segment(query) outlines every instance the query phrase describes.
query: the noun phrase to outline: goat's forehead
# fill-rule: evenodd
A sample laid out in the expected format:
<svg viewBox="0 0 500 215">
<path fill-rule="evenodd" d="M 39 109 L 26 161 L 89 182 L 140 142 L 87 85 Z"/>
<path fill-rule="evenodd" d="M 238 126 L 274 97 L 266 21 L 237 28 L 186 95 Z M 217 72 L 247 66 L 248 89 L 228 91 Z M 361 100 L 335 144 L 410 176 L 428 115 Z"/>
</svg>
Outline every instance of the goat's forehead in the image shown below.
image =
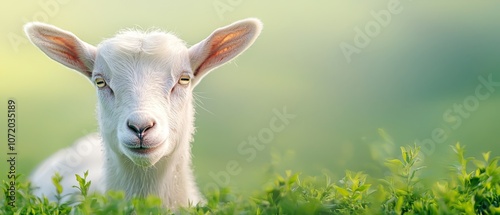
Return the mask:
<svg viewBox="0 0 500 215">
<path fill-rule="evenodd" d="M 170 70 L 173 72 L 180 72 L 189 68 L 188 50 L 184 42 L 172 34 L 158 31 L 149 32 L 131 31 L 124 31 L 112 38 L 105 40 L 99 44 L 98 49 L 96 64 L 105 64 L 95 66 L 105 67 L 102 72 L 108 72 L 112 75 L 119 73 L 140 73 L 146 71 L 161 71 Z"/>
</svg>

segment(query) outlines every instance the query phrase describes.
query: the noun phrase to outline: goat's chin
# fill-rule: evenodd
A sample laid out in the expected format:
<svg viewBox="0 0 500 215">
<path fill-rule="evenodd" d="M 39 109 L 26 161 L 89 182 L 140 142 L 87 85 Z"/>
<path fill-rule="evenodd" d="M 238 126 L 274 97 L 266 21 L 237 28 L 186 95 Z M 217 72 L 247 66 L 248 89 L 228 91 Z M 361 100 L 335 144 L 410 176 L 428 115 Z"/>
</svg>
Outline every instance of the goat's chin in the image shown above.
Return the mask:
<svg viewBox="0 0 500 215">
<path fill-rule="evenodd" d="M 129 148 L 125 146 L 122 144 L 120 148 L 123 153 L 124 154 L 136 165 L 143 167 L 150 167 L 156 164 L 161 158 L 165 157 L 168 150 L 167 143 L 164 143 L 154 148 L 146 149 L 137 149 Z"/>
</svg>

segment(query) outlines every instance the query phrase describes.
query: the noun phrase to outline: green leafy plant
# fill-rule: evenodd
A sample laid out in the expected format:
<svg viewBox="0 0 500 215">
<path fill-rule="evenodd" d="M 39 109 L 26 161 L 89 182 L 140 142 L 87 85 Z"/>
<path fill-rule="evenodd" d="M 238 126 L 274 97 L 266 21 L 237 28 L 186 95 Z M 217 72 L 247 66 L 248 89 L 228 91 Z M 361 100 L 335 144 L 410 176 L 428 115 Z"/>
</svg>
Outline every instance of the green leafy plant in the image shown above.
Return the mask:
<svg viewBox="0 0 500 215">
<path fill-rule="evenodd" d="M 379 189 L 389 189 L 385 197 L 387 199 L 382 206 L 385 212 L 392 214 L 402 214 L 414 210 L 424 210 L 423 206 L 431 205 L 427 190 L 423 189 L 419 184 L 418 172 L 426 167 L 418 165 L 420 160 L 419 156 L 420 148 L 416 146 L 412 147 L 401 147 L 401 159 L 390 159 L 386 161 L 386 165 L 390 170 L 392 174 L 386 177 L 386 179 L 379 179 L 386 186 Z"/>
<path fill-rule="evenodd" d="M 385 165 L 389 172 L 384 178 L 377 179 L 361 172 L 346 171 L 345 176 L 334 183 L 329 176 L 313 177 L 287 171 L 283 174 L 277 174 L 265 189 L 256 191 L 254 195 L 247 197 L 231 192 L 229 188 L 222 188 L 212 193 L 206 194 L 207 204 L 178 209 L 177 214 L 332 214 L 500 214 L 500 176 L 499 157 L 490 158 L 490 152 L 484 153 L 480 159 L 465 156 L 465 147 L 457 143 L 451 147 L 457 158 L 447 178 L 425 184 L 420 178 L 420 173 L 426 170 L 420 159 L 418 146 L 400 148 L 401 157 L 396 159 L 387 159 Z M 76 174 L 76 187 L 79 192 L 63 197 L 63 188 L 60 183 L 63 178 L 56 174 L 52 179 L 56 193 L 56 201 L 52 202 L 45 197 L 41 198 L 33 195 L 30 184 L 18 176 L 16 180 L 16 207 L 8 206 L 9 183 L 3 182 L 3 195 L 0 199 L 0 214 L 174 214 L 161 206 L 161 200 L 157 197 L 135 198 L 127 199 L 123 191 L 111 191 L 104 194 L 89 193 L 91 182 L 87 180 L 88 171 L 81 176 Z"/>
</svg>

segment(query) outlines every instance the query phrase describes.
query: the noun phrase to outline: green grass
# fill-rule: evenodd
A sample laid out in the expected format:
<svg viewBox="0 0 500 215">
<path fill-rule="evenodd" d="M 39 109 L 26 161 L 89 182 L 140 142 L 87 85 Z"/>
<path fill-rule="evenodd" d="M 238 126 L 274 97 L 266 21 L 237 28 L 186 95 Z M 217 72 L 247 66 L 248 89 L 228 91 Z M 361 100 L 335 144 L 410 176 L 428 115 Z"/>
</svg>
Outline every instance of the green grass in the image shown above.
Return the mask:
<svg viewBox="0 0 500 215">
<path fill-rule="evenodd" d="M 401 147 L 401 157 L 397 159 L 387 159 L 385 163 L 390 173 L 383 178 L 373 178 L 361 172 L 346 171 L 345 176 L 334 183 L 329 176 L 315 177 L 302 175 L 287 170 L 284 175 L 277 175 L 267 187 L 257 191 L 250 197 L 244 197 L 225 188 L 206 195 L 208 204 L 179 209 L 181 214 L 496 214 L 500 213 L 500 169 L 498 165 L 500 157 L 490 158 L 490 152 L 483 153 L 481 158 L 466 157 L 464 147 L 458 143 L 451 147 L 457 159 L 449 163 L 451 168 L 447 178 L 425 183 L 418 175 L 426 169 L 421 164 L 418 147 Z M 87 172 L 82 176 L 76 175 L 75 187 L 81 190 L 79 194 L 70 196 L 70 202 L 52 201 L 34 196 L 30 189 L 30 184 L 20 177 L 17 178 L 15 207 L 12 207 L 7 199 L 9 186 L 8 182 L 3 181 L 3 196 L 0 200 L 0 214 L 168 214 L 173 213 L 161 207 L 161 200 L 156 197 L 126 199 L 122 191 L 111 191 L 104 195 L 87 193 L 92 182 L 86 180 Z M 54 189 L 58 192 L 57 199 L 61 199 L 62 188 L 59 184 L 61 177 L 57 175 L 53 177 Z"/>
</svg>

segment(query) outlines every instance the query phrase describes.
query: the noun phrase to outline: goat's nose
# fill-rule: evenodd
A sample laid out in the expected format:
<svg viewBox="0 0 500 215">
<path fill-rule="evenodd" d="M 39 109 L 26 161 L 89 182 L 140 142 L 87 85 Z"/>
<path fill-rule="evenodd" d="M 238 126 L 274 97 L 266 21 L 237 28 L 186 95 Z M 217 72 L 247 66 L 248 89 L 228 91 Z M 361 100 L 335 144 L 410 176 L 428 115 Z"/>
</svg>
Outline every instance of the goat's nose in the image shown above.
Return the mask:
<svg viewBox="0 0 500 215">
<path fill-rule="evenodd" d="M 153 119 L 149 117 L 131 116 L 127 121 L 127 127 L 133 132 L 134 132 L 139 139 L 143 139 L 147 134 L 148 130 L 149 130 L 154 127 L 156 123 L 155 123 L 154 119 Z"/>
</svg>

